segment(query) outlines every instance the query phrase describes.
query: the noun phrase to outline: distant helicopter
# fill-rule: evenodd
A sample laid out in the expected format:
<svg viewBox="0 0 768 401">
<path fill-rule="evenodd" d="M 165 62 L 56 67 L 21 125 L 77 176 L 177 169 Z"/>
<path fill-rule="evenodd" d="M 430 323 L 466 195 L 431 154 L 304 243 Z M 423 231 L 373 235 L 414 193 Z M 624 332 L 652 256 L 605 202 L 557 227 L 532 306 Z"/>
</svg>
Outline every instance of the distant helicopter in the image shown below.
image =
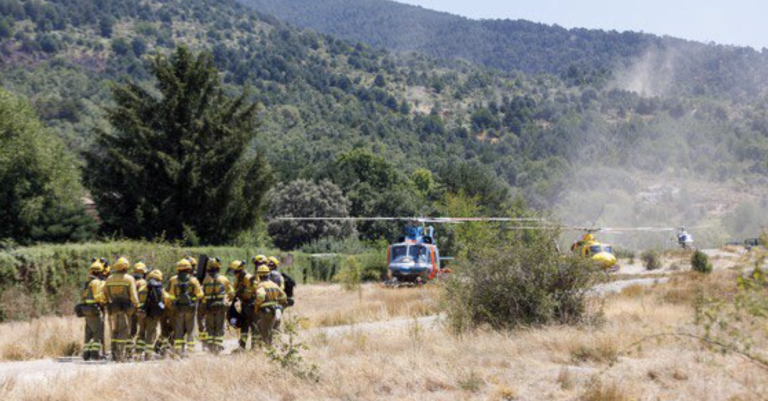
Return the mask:
<svg viewBox="0 0 768 401">
<path fill-rule="evenodd" d="M 441 257 L 436 241 L 434 227 L 427 224 L 459 224 L 471 222 L 539 222 L 543 220 L 531 218 L 509 218 L 499 217 L 477 218 L 428 217 L 284 217 L 277 217 L 277 221 L 301 221 L 305 222 L 320 221 L 345 221 L 349 222 L 366 221 L 383 221 L 402 222 L 406 223 L 404 234 L 396 242 L 389 245 L 387 254 L 388 276 L 386 284 L 396 286 L 425 284 L 443 275 L 451 271 L 442 267 L 442 262 L 454 259 L 450 257 Z"/>
</svg>

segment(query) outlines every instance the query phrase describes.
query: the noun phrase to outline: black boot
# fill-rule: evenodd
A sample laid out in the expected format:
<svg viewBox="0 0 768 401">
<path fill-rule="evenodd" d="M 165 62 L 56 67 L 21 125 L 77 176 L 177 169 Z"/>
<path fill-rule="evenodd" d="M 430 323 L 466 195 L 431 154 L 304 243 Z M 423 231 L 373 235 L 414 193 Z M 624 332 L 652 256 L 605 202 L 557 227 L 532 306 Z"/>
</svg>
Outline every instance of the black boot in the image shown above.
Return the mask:
<svg viewBox="0 0 768 401">
<path fill-rule="evenodd" d="M 88 350 L 83 352 L 83 359 L 84 361 L 88 361 L 92 359 L 92 351 Z"/>
</svg>

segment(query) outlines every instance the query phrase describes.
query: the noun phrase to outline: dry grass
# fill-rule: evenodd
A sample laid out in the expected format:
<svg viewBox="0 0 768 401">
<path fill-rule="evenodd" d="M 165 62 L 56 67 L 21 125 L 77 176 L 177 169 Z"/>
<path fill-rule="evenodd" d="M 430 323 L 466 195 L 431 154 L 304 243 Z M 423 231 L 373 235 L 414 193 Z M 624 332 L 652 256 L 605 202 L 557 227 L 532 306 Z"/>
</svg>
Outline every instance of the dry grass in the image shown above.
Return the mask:
<svg viewBox="0 0 768 401">
<path fill-rule="evenodd" d="M 74 355 L 79 354 L 82 348 L 83 324 L 80 320 L 73 317 L 60 318 L 55 316 L 47 318 L 35 319 L 29 322 L 14 322 L 0 325 L 0 360 L 20 361 L 25 360 Z"/>
<path fill-rule="evenodd" d="M 187 399 L 322 400 L 455 400 L 478 399 L 505 400 L 650 400 L 663 399 L 713 401 L 732 399 L 755 400 L 767 391 L 768 375 L 732 356 L 713 354 L 695 343 L 669 338 L 629 347 L 645 336 L 661 332 L 690 329 L 692 310 L 686 303 L 665 301 L 664 294 L 674 285 L 688 287 L 684 282 L 611 297 L 607 302 L 605 323 L 598 327 L 556 327 L 534 328 L 508 333 L 481 331 L 458 338 L 439 327 L 412 326 L 367 332 L 355 331 L 331 336 L 316 332 L 304 336 L 310 350 L 305 352 L 306 360 L 319 366 L 321 378 L 319 382 L 302 380 L 277 368 L 259 354 L 216 358 L 203 357 L 179 362 L 136 365 L 112 365 L 50 377 L 45 386 L 12 378 L 0 379 L 0 399 L 104 400 L 118 398 L 136 400 L 183 400 Z M 386 309 L 390 295 L 379 294 L 376 288 L 366 287 L 362 301 L 331 286 L 303 288 L 307 297 L 299 311 L 317 326 L 336 308 L 359 312 L 366 319 L 380 316 L 412 313 L 415 309 Z M 415 300 L 419 291 L 393 291 L 391 297 Z M 372 313 L 360 305 L 379 303 L 381 312 Z M 716 277 L 697 284 L 719 288 Z M 206 372 L 203 380 L 188 380 L 201 372 Z M 137 382 L 130 377 L 141 377 L 141 391 L 137 391 Z M 78 391 L 72 392 L 72 383 L 78 383 Z"/>
<path fill-rule="evenodd" d="M 302 287 L 297 293 L 297 306 L 290 312 L 304 319 L 304 327 L 326 327 L 368 322 L 382 321 L 400 317 L 416 317 L 436 314 L 439 295 L 439 291 L 434 287 L 389 289 L 377 284 L 368 284 L 355 291 L 345 291 L 338 285 L 322 285 Z"/>
</svg>

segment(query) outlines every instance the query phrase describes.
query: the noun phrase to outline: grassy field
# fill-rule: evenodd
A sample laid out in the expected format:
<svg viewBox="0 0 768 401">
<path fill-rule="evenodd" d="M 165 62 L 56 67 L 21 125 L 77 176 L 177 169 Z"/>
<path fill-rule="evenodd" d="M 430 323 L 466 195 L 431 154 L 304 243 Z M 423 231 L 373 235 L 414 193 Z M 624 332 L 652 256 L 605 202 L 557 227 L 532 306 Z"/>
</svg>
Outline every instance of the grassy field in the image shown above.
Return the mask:
<svg viewBox="0 0 768 401">
<path fill-rule="evenodd" d="M 129 364 L 79 372 L 75 376 L 49 378 L 45 386 L 8 377 L 0 379 L 0 399 L 65 400 L 98 400 L 116 398 L 143 400 L 221 399 L 238 398 L 273 400 L 329 399 L 453 400 L 478 399 L 503 400 L 760 400 L 768 390 L 768 374 L 736 356 L 712 352 L 696 341 L 675 337 L 642 340 L 660 333 L 695 331 L 692 303 L 700 289 L 721 292 L 733 291 L 735 272 L 719 272 L 710 276 L 687 274 L 676 276 L 667 284 L 650 287 L 630 287 L 605 299 L 605 321 L 598 326 L 530 328 L 509 333 L 481 331 L 457 337 L 442 327 L 412 323 L 404 327 L 376 330 L 354 330 L 333 335 L 310 329 L 300 336 L 310 348 L 303 353 L 306 361 L 319 367 L 319 382 L 299 378 L 271 363 L 261 354 L 215 358 L 205 357 L 160 364 Z M 387 290 L 370 284 L 360 291 L 348 292 L 335 285 L 304 286 L 294 315 L 302 317 L 303 326 L 315 328 L 428 314 L 435 311 L 436 291 L 428 289 Z M 48 319 L 41 321 L 0 325 L 0 346 L 4 358 L 15 355 L 6 350 L 22 344 L 24 349 L 33 349 L 48 339 L 34 334 L 55 329 L 78 340 L 81 323 L 73 319 Z M 72 391 L 73 378 L 77 382 L 77 391 Z M 754 344 L 765 349 L 768 344 Z"/>
</svg>

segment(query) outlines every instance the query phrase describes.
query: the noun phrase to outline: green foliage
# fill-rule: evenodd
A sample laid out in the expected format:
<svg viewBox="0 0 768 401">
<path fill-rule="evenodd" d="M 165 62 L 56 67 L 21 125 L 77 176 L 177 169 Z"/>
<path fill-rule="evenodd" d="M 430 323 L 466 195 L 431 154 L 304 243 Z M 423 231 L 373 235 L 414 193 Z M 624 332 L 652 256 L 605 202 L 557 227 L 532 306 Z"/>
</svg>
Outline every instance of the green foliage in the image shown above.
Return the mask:
<svg viewBox="0 0 768 401">
<path fill-rule="evenodd" d="M 713 266 L 708 257 L 703 251 L 696 250 L 691 257 L 691 262 L 692 270 L 700 273 L 707 274 L 711 273 L 713 270 Z"/>
<path fill-rule="evenodd" d="M 347 257 L 347 260 L 343 267 L 336 276 L 336 280 L 340 283 L 345 290 L 350 291 L 359 290 L 362 282 L 362 274 L 363 276 L 362 266 L 354 256 Z"/>
<path fill-rule="evenodd" d="M 270 193 L 268 214 L 271 218 L 282 217 L 349 217 L 350 202 L 343 194 L 338 186 L 327 180 L 316 183 L 305 180 L 297 180 L 284 185 L 279 185 Z M 353 223 L 340 221 L 283 221 L 271 220 L 268 225 L 269 232 L 275 239 L 276 245 L 283 249 L 295 249 L 322 238 L 344 238 L 356 234 Z"/>
<path fill-rule="evenodd" d="M 298 334 L 299 322 L 297 318 L 291 318 L 285 320 L 279 333 L 276 337 L 275 346 L 267 346 L 266 353 L 269 360 L 288 372 L 300 379 L 318 383 L 320 379 L 319 368 L 315 365 L 306 362 L 301 353 L 308 350 L 308 345 L 298 340 Z"/>
<path fill-rule="evenodd" d="M 196 52 L 210 49 L 226 94 L 240 93 L 243 86 L 253 87 L 246 101 L 261 103 L 259 135 L 246 147 L 251 155 L 254 149 L 271 165 L 278 181 L 332 179 L 353 203 L 350 215 L 420 215 L 441 199 L 443 191 L 478 196 L 485 215 L 504 213 L 512 195 L 541 210 L 561 202 L 580 170 L 596 171 L 587 188 L 609 182 L 604 173 L 626 169 L 629 174 L 661 174 L 667 170 L 721 182 L 737 177 L 749 186 L 762 186 L 768 173 L 768 120 L 762 98 L 753 96 L 765 85 L 741 85 L 762 73 L 762 57 L 749 50 L 695 45 L 697 54 L 681 49 L 685 73 L 657 97 L 642 96 L 604 83 L 610 78 L 621 88 L 623 67 L 632 63 L 641 35 L 572 31 L 512 22 L 489 24 L 507 34 L 471 46 L 473 51 L 500 41 L 517 50 L 513 57 L 501 56 L 506 51 L 480 51 L 484 64 L 502 61 L 555 72 L 560 76 L 490 70 L 463 62 L 437 61 L 421 55 L 394 55 L 373 47 L 291 27 L 262 12 L 257 13 L 231 0 L 142 1 L 138 0 L 47 0 L 30 12 L 14 0 L 0 0 L 3 18 L 13 22 L 15 34 L 4 42 L 0 79 L 8 90 L 27 96 L 40 114 L 44 124 L 52 128 L 75 154 L 90 150 L 98 139 L 93 126 L 105 126 L 103 109 L 112 105 L 108 82 L 133 82 L 145 89 L 155 86 L 151 65 L 136 57 L 147 52 L 168 56 L 181 40 Z M 386 162 L 396 173 L 395 185 L 378 185 L 377 179 L 348 182 L 344 176 L 336 177 L 336 159 L 363 148 Z M 402 229 L 399 224 L 367 223 L 359 226 L 363 239 L 396 239 Z M 387 15 L 394 4 L 359 1 L 341 12 L 342 19 L 367 7 Z M 435 186 L 425 194 L 425 186 L 411 174 L 419 169 L 432 170 Z M 308 2 L 297 12 L 327 12 L 325 1 Z M 61 42 L 52 54 L 43 51 L 39 42 L 47 35 Z M 677 47 L 664 45 L 654 59 L 664 63 Z M 478 26 L 487 24 L 449 18 L 445 26 Z M 112 40 L 130 45 L 121 55 L 111 51 Z M 194 223 L 186 236 L 208 241 Z M 448 29 L 463 36 L 457 45 L 480 33 Z M 408 11 L 402 18 L 432 19 L 421 12 Z M 118 235 L 122 227 L 106 226 L 107 232 Z M 740 74 L 746 66 L 754 66 L 755 74 Z M 238 237 L 238 243 L 249 242 L 244 230 Z M 552 50 L 566 42 L 569 51 Z M 605 67 L 617 65 L 617 71 L 605 71 Z M 183 232 L 182 227 L 170 227 L 174 233 Z M 734 59 L 744 64 L 732 69 Z M 737 101 L 721 100 L 731 94 Z M 632 185 L 625 179 L 620 188 Z M 603 169 L 588 168 L 598 163 Z"/>
<path fill-rule="evenodd" d="M 659 252 L 655 250 L 647 250 L 642 253 L 640 257 L 646 269 L 650 271 L 657 270 L 662 268 L 661 256 Z"/>
<path fill-rule="evenodd" d="M 364 149 L 355 149 L 339 156 L 333 166 L 331 174 L 332 180 L 340 186 L 351 202 L 350 215 L 358 217 L 414 216 L 417 212 L 419 201 L 415 191 L 410 187 L 411 183 L 390 163 L 384 158 Z M 401 228 L 397 224 L 377 222 L 361 222 L 358 226 L 362 239 L 375 240 L 381 238 L 390 239 L 399 235 Z"/>
<path fill-rule="evenodd" d="M 487 325 L 496 330 L 507 330 L 522 326 L 550 324 L 573 324 L 586 322 L 593 316 L 588 307 L 588 291 L 605 277 L 594 264 L 583 258 L 560 255 L 555 245 L 557 234 L 539 231 L 517 231 L 506 233 L 502 231 L 489 229 L 490 233 L 485 236 L 494 239 L 476 246 L 471 257 L 459 259 L 453 269 L 454 273 L 446 285 L 444 299 L 450 325 L 458 333 Z"/>
<path fill-rule="evenodd" d="M 24 319 L 53 314 L 68 315 L 72 313 L 72 305 L 80 300 L 73 298 L 79 291 L 86 276 L 93 257 L 105 257 L 112 261 L 124 255 L 132 262 L 143 260 L 149 267 L 162 270 L 168 279 L 175 270 L 175 262 L 187 256 L 205 254 L 220 257 L 226 265 L 235 260 L 249 260 L 257 254 L 276 255 L 287 262 L 280 268 L 300 283 L 324 281 L 330 281 L 340 268 L 342 257 L 338 257 L 332 272 L 322 269 L 328 267 L 314 264 L 309 256 L 303 253 L 280 254 L 278 250 L 261 247 L 184 247 L 179 244 L 119 241 L 114 242 L 61 245 L 47 245 L 28 247 L 14 247 L 0 251 L 0 300 L 11 299 L 22 293 L 31 300 L 24 311 L 7 310 L 13 304 L 0 302 L 0 321 L 11 319 Z M 385 258 L 380 252 L 372 253 L 357 255 L 363 270 L 365 280 L 368 269 L 378 269 Z"/>
<path fill-rule="evenodd" d="M 711 349 L 719 353 L 734 353 L 744 357 L 751 362 L 764 370 L 768 370 L 768 354 L 764 345 L 768 342 L 768 280 L 764 271 L 757 269 L 750 274 L 738 278 L 736 294 L 701 294 L 696 303 L 696 324 L 701 332 L 699 338 Z"/>
<path fill-rule="evenodd" d="M 401 52 L 420 52 L 441 59 L 469 60 L 482 65 L 511 72 L 521 71 L 531 74 L 557 74 L 570 85 L 603 85 L 618 73 L 607 69 L 616 66 L 628 66 L 642 59 L 646 67 L 662 75 L 670 60 L 675 60 L 675 69 L 688 74 L 676 74 L 670 85 L 672 90 L 694 94 L 718 92 L 735 96 L 756 94 L 768 75 L 766 56 L 755 49 L 725 46 L 710 46 L 668 37 L 661 37 L 644 33 L 591 30 L 578 28 L 568 29 L 520 20 L 475 20 L 390 1 L 366 0 L 240 0 L 259 11 L 271 14 L 298 26 Z M 444 84 L 437 80 L 434 88 L 441 89 Z M 583 101 L 589 101 L 591 96 L 582 96 Z"/>
<path fill-rule="evenodd" d="M 270 170 L 260 153 L 250 148 L 257 132 L 255 118 L 258 104 L 249 102 L 247 92 L 233 99 L 224 94 L 210 56 L 206 54 L 194 55 L 186 48 L 180 46 L 170 59 L 158 56 L 152 65 L 160 97 L 134 83 L 113 87 L 113 97 L 116 104 L 106 111 L 113 131 L 98 131 L 98 146 L 88 153 L 87 181 L 94 194 L 107 230 L 121 233 L 132 238 L 197 238 L 204 243 L 220 244 L 232 241 L 243 231 L 253 227 L 260 215 L 263 198 L 271 182 Z"/>
<path fill-rule="evenodd" d="M 10 238 L 21 243 L 44 241 L 53 242 L 83 241 L 93 237 L 96 228 L 94 220 L 86 214 L 81 202 L 83 190 L 79 181 L 77 164 L 58 139 L 40 124 L 28 102 L 0 89 L 0 238 Z"/>
</svg>

